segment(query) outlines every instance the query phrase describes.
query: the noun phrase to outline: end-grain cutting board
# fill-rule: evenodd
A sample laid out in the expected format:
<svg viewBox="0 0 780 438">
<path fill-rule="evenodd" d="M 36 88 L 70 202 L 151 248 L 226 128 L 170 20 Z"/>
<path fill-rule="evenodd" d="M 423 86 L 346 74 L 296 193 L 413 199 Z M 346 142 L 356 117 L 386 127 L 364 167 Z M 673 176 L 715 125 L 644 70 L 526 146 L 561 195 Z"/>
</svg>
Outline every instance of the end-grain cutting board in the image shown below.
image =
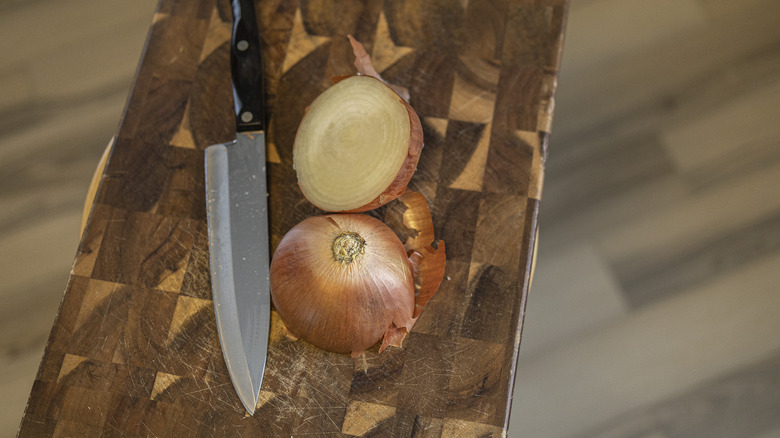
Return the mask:
<svg viewBox="0 0 780 438">
<path fill-rule="evenodd" d="M 379 356 L 376 346 L 358 358 L 325 352 L 282 336 L 275 314 L 266 373 L 256 416 L 248 418 L 230 382 L 217 338 L 209 279 L 202 148 L 231 139 L 233 126 L 228 44 L 231 25 L 229 2 L 222 0 L 162 0 L 97 195 L 21 426 L 20 436 L 320 436 L 434 437 L 505 436 L 510 405 L 515 369 L 528 286 L 566 8 L 566 0 L 298 0 L 258 1 L 268 81 L 270 215 L 272 249 L 295 223 L 318 212 L 301 197 L 291 165 L 293 136 L 306 106 L 330 84 L 330 77 L 354 72 L 347 33 L 364 43 L 384 78 L 411 89 L 411 102 L 423 120 L 425 147 L 410 186 L 429 200 L 437 238 L 447 241 L 446 278 L 401 348 L 390 348 Z M 394 213 L 392 205 L 371 213 L 383 220 Z"/>
</svg>

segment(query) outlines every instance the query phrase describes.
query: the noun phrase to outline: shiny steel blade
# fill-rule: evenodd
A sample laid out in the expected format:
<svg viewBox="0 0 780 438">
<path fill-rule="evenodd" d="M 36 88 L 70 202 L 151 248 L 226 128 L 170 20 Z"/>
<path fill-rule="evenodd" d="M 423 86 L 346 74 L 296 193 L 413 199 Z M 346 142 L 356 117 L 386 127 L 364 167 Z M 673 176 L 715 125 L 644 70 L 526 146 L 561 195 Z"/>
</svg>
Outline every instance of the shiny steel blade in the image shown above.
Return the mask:
<svg viewBox="0 0 780 438">
<path fill-rule="evenodd" d="M 269 256 L 264 133 L 239 133 L 235 142 L 210 146 L 205 150 L 207 207 L 211 278 L 217 325 L 224 358 L 234 386 L 247 411 L 254 414 L 265 369 L 270 323 Z"/>
</svg>

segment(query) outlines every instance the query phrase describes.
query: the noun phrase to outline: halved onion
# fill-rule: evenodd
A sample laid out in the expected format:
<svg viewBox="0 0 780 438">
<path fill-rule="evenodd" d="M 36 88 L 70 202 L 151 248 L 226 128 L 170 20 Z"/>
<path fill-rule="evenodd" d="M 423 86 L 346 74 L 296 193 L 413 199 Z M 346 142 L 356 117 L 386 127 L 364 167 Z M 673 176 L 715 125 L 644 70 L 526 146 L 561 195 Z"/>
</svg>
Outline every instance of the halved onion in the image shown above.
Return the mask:
<svg viewBox="0 0 780 438">
<path fill-rule="evenodd" d="M 302 194 L 317 207 L 328 212 L 359 212 L 374 209 L 402 195 L 417 166 L 423 142 L 423 134 L 419 118 L 411 106 L 385 83 L 371 76 L 358 75 L 342 79 L 317 97 L 308 109 L 298 128 L 293 149 L 293 162 Z"/>
</svg>

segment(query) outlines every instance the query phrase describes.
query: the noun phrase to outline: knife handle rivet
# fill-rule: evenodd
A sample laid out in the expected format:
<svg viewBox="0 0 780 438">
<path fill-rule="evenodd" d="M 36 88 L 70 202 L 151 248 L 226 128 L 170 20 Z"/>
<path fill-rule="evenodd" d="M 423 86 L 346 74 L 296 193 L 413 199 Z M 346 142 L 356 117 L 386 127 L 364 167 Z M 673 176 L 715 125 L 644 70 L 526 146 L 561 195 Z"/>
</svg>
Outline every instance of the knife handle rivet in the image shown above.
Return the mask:
<svg viewBox="0 0 780 438">
<path fill-rule="evenodd" d="M 240 51 L 245 51 L 249 48 L 249 44 L 247 40 L 241 40 L 236 43 L 236 48 Z"/>
<path fill-rule="evenodd" d="M 247 123 L 252 121 L 253 119 L 253 115 L 252 113 L 248 111 L 244 111 L 240 116 L 242 122 Z"/>
</svg>

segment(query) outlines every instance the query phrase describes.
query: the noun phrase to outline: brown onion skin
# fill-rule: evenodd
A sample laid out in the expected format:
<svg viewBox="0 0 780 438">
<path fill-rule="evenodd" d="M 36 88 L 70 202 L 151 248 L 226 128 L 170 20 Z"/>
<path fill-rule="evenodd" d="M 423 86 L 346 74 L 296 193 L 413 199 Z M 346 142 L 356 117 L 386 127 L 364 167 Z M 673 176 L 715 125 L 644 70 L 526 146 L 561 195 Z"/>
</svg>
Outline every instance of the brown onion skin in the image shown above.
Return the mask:
<svg viewBox="0 0 780 438">
<path fill-rule="evenodd" d="M 391 324 L 411 328 L 414 308 L 414 282 L 411 263 L 401 242 L 387 226 L 373 217 L 357 214 L 338 214 L 307 218 L 290 230 L 279 244 L 273 255 L 270 270 L 271 296 L 276 310 L 290 332 L 318 347 L 331 352 L 359 354 L 377 343 Z M 365 252 L 351 263 L 342 264 L 333 259 L 331 249 L 332 241 L 344 231 L 356 232 L 366 240 Z"/>
<path fill-rule="evenodd" d="M 397 198 L 403 194 L 416 169 L 420 156 L 423 145 L 423 129 L 418 115 L 411 105 L 399 95 L 399 100 L 405 107 L 409 116 L 410 122 L 410 128 L 409 145 L 406 157 L 394 179 L 378 196 L 371 201 L 361 206 L 349 210 L 337 211 L 337 213 L 356 213 L 368 211 L 375 209 Z M 324 211 L 330 210 L 324 209 L 308 198 L 302 188 L 298 187 L 309 202 Z M 371 77 L 387 87 L 397 95 L 398 93 L 385 83 L 377 78 Z M 302 124 L 308 113 L 308 107 L 300 123 Z M 352 76 L 344 76 L 338 78 L 337 82 Z M 294 141 L 293 149 L 298 142 Z"/>
</svg>

